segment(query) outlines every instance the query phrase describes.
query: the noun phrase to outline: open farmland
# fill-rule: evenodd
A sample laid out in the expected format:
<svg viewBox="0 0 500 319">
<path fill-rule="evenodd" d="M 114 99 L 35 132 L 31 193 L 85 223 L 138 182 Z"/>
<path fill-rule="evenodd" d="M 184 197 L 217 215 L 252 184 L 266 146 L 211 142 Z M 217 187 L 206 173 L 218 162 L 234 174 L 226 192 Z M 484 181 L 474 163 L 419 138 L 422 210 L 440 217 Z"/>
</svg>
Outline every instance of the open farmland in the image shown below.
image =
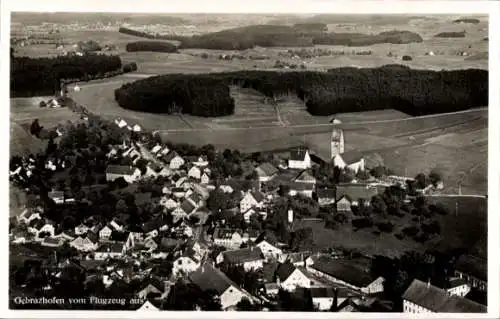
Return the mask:
<svg viewBox="0 0 500 319">
<path fill-rule="evenodd" d="M 53 127 L 60 123 L 78 119 L 78 115 L 74 113 L 68 108 L 64 107 L 58 108 L 40 108 L 39 104 L 41 100 L 46 102 L 53 97 L 36 97 L 32 98 L 11 98 L 11 120 L 19 124 L 31 124 L 33 120 L 38 119 L 41 125 L 47 128 Z"/>
</svg>

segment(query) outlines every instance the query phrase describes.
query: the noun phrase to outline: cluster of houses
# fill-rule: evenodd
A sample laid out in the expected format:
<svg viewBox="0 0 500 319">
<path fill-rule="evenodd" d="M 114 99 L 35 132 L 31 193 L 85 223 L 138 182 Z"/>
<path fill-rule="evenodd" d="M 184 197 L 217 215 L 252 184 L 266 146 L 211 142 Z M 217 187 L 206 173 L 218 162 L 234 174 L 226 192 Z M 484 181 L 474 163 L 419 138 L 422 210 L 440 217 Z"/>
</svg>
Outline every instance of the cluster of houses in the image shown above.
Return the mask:
<svg viewBox="0 0 500 319">
<path fill-rule="evenodd" d="M 137 292 L 137 297 L 147 300 L 139 310 L 158 310 L 159 303 L 166 298 L 177 279 L 185 278 L 205 291 L 216 292 L 224 310 L 232 310 L 244 297 L 253 303 L 274 301 L 280 288 L 297 296 L 311 296 L 313 304 L 320 311 L 332 310 L 345 312 L 368 311 L 390 311 L 391 307 L 381 302 L 379 297 L 384 291 L 384 278 L 371 276 L 366 258 L 351 258 L 339 253 L 288 252 L 286 244 L 280 242 L 270 233 L 228 228 L 225 224 L 218 224 L 212 236 L 207 236 L 202 228 L 189 221 L 192 216 L 197 216 L 201 225 L 208 215 L 205 205 L 211 192 L 218 188 L 222 192 L 231 194 L 237 191 L 229 182 L 215 186 L 212 180 L 209 160 L 204 156 L 184 157 L 164 145 L 157 144 L 149 148 L 135 141 L 111 147 L 107 155 L 109 159 L 129 158 L 132 165 L 109 165 L 106 170 L 106 181 L 111 182 L 121 178 L 131 185 L 143 179 L 162 177 L 165 182 L 161 196 L 155 204 L 174 217 L 171 225 L 160 215 L 141 225 L 126 225 L 118 216 L 104 223 L 88 218 L 73 229 L 62 230 L 47 218 L 42 207 L 27 207 L 16 219 L 18 226 L 9 233 L 13 244 L 37 243 L 48 248 L 58 248 L 66 243 L 81 253 L 79 260 L 69 259 L 58 263 L 56 277 L 64 267 L 76 267 L 88 274 L 88 280 L 100 280 L 106 288 L 118 283 L 140 279 L 144 283 Z M 300 148 L 290 152 L 288 160 L 277 167 L 267 161 L 255 167 L 257 186 L 241 192 L 234 211 L 242 215 L 247 223 L 255 213 L 265 218 L 272 213 L 269 207 L 282 185 L 287 185 L 288 195 L 315 198 L 320 206 L 336 205 L 337 211 L 349 214 L 356 205 L 370 205 L 370 199 L 379 192 L 380 186 L 368 183 L 351 183 L 339 184 L 334 188 L 320 188 L 311 172 L 312 160 L 308 149 Z M 415 280 L 403 296 L 405 312 L 436 312 L 469 309 L 482 311 L 482 306 L 464 298 L 472 286 L 486 289 L 486 282 L 481 275 L 462 269 L 444 290 Z M 246 271 L 259 271 L 262 275 L 262 288 L 253 296 L 233 281 L 222 270 L 221 265 L 241 266 Z M 337 165 L 357 171 L 365 169 L 363 157 L 344 152 L 343 130 L 334 130 L 332 137 L 332 158 Z M 59 191 L 51 191 L 49 195 L 57 205 L 75 201 Z M 170 276 L 164 276 L 155 270 L 168 258 L 172 264 Z M 136 132 L 143 131 L 138 125 L 130 126 L 121 118 L 114 123 L 121 128 Z M 45 169 L 56 170 L 66 164 L 53 159 Z M 135 201 L 153 201 L 148 193 L 135 195 Z M 208 257 L 214 245 L 225 249 L 212 259 Z M 33 161 L 29 158 L 21 163 L 24 168 L 33 166 Z M 294 211 L 288 210 L 288 223 L 293 223 Z M 138 163 L 142 159 L 147 161 L 146 168 L 139 168 Z M 439 303 L 427 304 L 434 298 L 439 298 Z M 401 183 L 396 176 L 393 180 Z"/>
</svg>

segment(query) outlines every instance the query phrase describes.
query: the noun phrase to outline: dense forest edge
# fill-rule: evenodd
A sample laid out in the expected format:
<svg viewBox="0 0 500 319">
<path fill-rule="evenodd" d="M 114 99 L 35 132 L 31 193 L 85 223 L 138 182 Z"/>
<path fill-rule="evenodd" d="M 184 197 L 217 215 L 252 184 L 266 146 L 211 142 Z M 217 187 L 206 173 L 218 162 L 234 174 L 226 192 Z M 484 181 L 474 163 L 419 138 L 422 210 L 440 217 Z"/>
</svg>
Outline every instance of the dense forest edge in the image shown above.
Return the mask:
<svg viewBox="0 0 500 319">
<path fill-rule="evenodd" d="M 210 33 L 200 35 L 186 36 L 151 34 L 123 27 L 119 29 L 121 33 L 149 39 L 177 41 L 180 41 L 179 49 L 186 49 L 242 50 L 251 49 L 257 46 L 264 47 L 297 47 L 312 46 L 316 44 L 341 45 L 348 46 L 367 46 L 381 43 L 400 44 L 414 43 L 423 41 L 422 37 L 418 34 L 413 32 L 396 30 L 383 32 L 376 34 L 348 33 L 329 33 L 327 25 L 320 23 L 302 23 L 291 26 L 273 25 L 256 25 L 236 28 Z"/>
<path fill-rule="evenodd" d="M 464 38 L 466 35 L 465 31 L 461 31 L 463 32 L 442 32 L 435 35 L 435 37 L 442 38 Z"/>
<path fill-rule="evenodd" d="M 177 47 L 173 44 L 168 42 L 146 41 L 138 41 L 136 42 L 131 42 L 126 45 L 126 52 L 136 52 L 143 51 L 152 52 L 156 52 L 177 53 Z"/>
<path fill-rule="evenodd" d="M 295 95 L 304 101 L 309 113 L 313 115 L 330 115 L 342 112 L 356 112 L 387 109 L 396 109 L 414 116 L 450 112 L 488 105 L 488 71 L 475 69 L 448 71 L 414 70 L 402 65 L 387 65 L 382 67 L 361 69 L 348 67 L 331 69 L 326 72 L 295 72 L 245 71 L 205 74 L 174 74 L 157 76 L 128 83 L 115 90 L 115 99 L 121 107 L 132 110 L 155 113 L 181 113 L 207 117 L 215 117 L 233 114 L 235 106 L 228 86 L 233 85 L 255 89 L 271 99 L 286 95 Z"/>
<path fill-rule="evenodd" d="M 60 90 L 60 85 L 62 81 L 85 81 L 118 75 L 125 72 L 138 69 L 135 63 L 126 65 L 124 71 L 120 57 L 115 55 L 106 55 L 89 53 L 82 56 L 60 56 L 52 58 L 42 58 L 14 57 L 11 51 L 11 65 L 10 88 L 11 97 L 28 97 L 40 95 L 51 95 Z"/>
</svg>

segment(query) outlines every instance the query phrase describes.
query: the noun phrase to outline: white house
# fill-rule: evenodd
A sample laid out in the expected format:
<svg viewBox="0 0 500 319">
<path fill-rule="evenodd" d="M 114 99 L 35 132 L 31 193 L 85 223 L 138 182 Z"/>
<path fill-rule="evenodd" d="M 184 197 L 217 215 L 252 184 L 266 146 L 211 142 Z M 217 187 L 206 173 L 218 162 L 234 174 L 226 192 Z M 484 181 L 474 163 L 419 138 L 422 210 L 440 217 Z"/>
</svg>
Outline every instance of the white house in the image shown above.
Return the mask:
<svg viewBox="0 0 500 319">
<path fill-rule="evenodd" d="M 239 231 L 231 229 L 216 228 L 213 235 L 213 240 L 215 245 L 221 246 L 225 247 L 229 249 L 235 248 L 239 248 L 244 241 L 242 236 Z"/>
<path fill-rule="evenodd" d="M 70 246 L 80 251 L 86 252 L 96 250 L 98 247 L 98 243 L 97 241 L 93 242 L 89 237 L 83 237 L 79 236 L 68 244 L 70 245 Z"/>
<path fill-rule="evenodd" d="M 191 253 L 186 253 L 174 260 L 172 267 L 172 274 L 175 278 L 176 277 L 182 274 L 183 275 L 188 275 L 197 270 L 200 266 L 200 260 L 199 260 Z"/>
<path fill-rule="evenodd" d="M 172 210 L 179 206 L 179 203 L 171 198 L 169 198 L 165 196 L 163 196 L 160 201 L 160 204 L 168 210 Z"/>
<path fill-rule="evenodd" d="M 240 202 L 240 210 L 241 212 L 245 212 L 249 210 L 251 208 L 263 208 L 264 206 L 264 202 L 265 198 L 263 194 L 259 191 L 248 191 L 244 196 Z"/>
<path fill-rule="evenodd" d="M 310 198 L 312 198 L 313 193 L 315 189 L 315 184 L 311 183 L 291 182 L 293 183 L 289 183 L 289 189 L 290 187 L 288 194 L 291 196 L 301 195 Z"/>
<path fill-rule="evenodd" d="M 151 150 L 150 152 L 153 154 L 157 154 L 158 153 L 162 150 L 162 146 L 158 144 L 156 144 Z"/>
<path fill-rule="evenodd" d="M 259 241 L 256 245 L 256 247 L 260 248 L 265 258 L 273 258 L 280 259 L 283 254 L 283 253 L 282 249 L 278 248 L 264 239 L 265 240 Z"/>
<path fill-rule="evenodd" d="M 219 188 L 220 189 L 225 193 L 229 194 L 233 193 L 234 190 L 233 189 L 230 185 L 220 185 Z"/>
<path fill-rule="evenodd" d="M 331 287 L 312 287 L 308 288 L 298 288 L 297 290 L 305 294 L 305 292 L 309 292 L 312 299 L 312 302 L 315 308 L 319 311 L 329 311 L 334 303 L 335 301 L 336 293 L 335 288 Z M 339 298 L 336 305 L 340 305 L 339 300 L 345 299 L 343 298 Z"/>
<path fill-rule="evenodd" d="M 120 221 L 115 218 L 109 224 L 112 228 L 113 229 L 120 232 L 123 231 L 124 227 L 124 225 Z"/>
<path fill-rule="evenodd" d="M 134 132 L 138 132 L 142 131 L 142 129 L 140 125 L 136 124 L 133 126 L 133 130 Z"/>
<path fill-rule="evenodd" d="M 200 180 L 201 178 L 201 171 L 199 167 L 198 166 L 194 166 L 190 168 L 188 172 L 188 176 L 195 179 Z"/>
<path fill-rule="evenodd" d="M 42 246 L 51 247 L 59 247 L 63 245 L 64 244 L 64 240 L 62 238 L 46 237 L 45 237 L 43 241 L 41 243 Z"/>
<path fill-rule="evenodd" d="M 112 228 L 110 226 L 106 225 L 99 231 L 99 238 L 102 239 L 109 239 L 112 233 Z"/>
<path fill-rule="evenodd" d="M 288 167 L 291 169 L 300 169 L 302 170 L 306 169 L 311 168 L 311 160 L 309 152 L 307 149 L 297 149 L 293 151 L 292 150 L 288 163 Z"/>
<path fill-rule="evenodd" d="M 285 290 L 290 291 L 294 291 L 298 287 L 309 288 L 310 286 L 311 280 L 306 276 L 296 267 L 290 262 L 286 262 L 279 265 L 276 271 L 276 281 L 279 286 Z"/>
<path fill-rule="evenodd" d="M 201 177 L 200 180 L 201 180 L 201 184 L 208 184 L 210 182 L 210 178 L 206 172 L 204 172 Z"/>
<path fill-rule="evenodd" d="M 136 310 L 139 311 L 143 312 L 150 311 L 160 311 L 160 309 L 155 306 L 148 300 L 146 300 L 142 306 L 138 309 Z"/>
<path fill-rule="evenodd" d="M 453 278 L 449 280 L 449 287 L 446 288 L 447 292 L 452 295 L 456 295 L 460 297 L 465 297 L 471 290 L 471 286 L 467 283 L 465 279 L 461 278 Z"/>
<path fill-rule="evenodd" d="M 431 285 L 430 282 L 425 283 L 415 278 L 402 297 L 403 301 L 403 312 L 406 313 L 487 313 L 487 307 L 468 299 L 455 295 L 451 294 L 445 290 Z"/>
<path fill-rule="evenodd" d="M 85 234 L 91 229 L 86 225 L 82 223 L 75 227 L 74 231 L 77 236 Z"/>
<path fill-rule="evenodd" d="M 225 310 L 236 305 L 245 297 L 252 301 L 252 299 L 250 295 L 242 290 L 222 272 L 209 263 L 206 263 L 188 277 L 194 284 L 204 291 L 215 291 L 220 301 L 223 310 Z"/>
<path fill-rule="evenodd" d="M 277 170 L 272 164 L 266 162 L 257 167 L 255 170 L 258 176 L 259 180 L 259 182 L 267 182 L 274 178 L 278 172 L 278 168 Z"/>
<path fill-rule="evenodd" d="M 263 264 L 265 260 L 264 256 L 259 247 L 252 247 L 240 249 L 225 251 L 222 252 L 217 256 L 216 261 L 219 264 L 223 262 L 231 265 L 238 266 L 242 265 L 246 272 L 247 271 L 259 269 L 263 268 Z"/>
<path fill-rule="evenodd" d="M 109 243 L 105 243 L 100 246 L 95 252 L 94 255 L 94 259 L 97 260 L 105 260 L 109 258 L 118 258 L 122 257 L 125 252 L 124 246 L 123 243 L 118 243 L 111 242 Z"/>
<path fill-rule="evenodd" d="M 127 183 L 134 183 L 141 175 L 141 173 L 139 169 L 135 167 L 125 166 L 113 165 L 109 165 L 106 170 L 106 180 L 109 181 L 113 181 L 118 178 L 123 177 Z"/>
<path fill-rule="evenodd" d="M 172 152 L 170 152 L 165 156 L 164 161 L 169 164 L 169 168 L 175 170 L 179 169 L 181 166 L 185 164 L 185 160 L 181 157 L 174 151 Z"/>
<path fill-rule="evenodd" d="M 193 164 L 200 167 L 204 167 L 208 166 L 209 163 L 207 158 L 205 156 L 201 156 L 194 162 L 193 163 Z"/>
<path fill-rule="evenodd" d="M 356 173 L 365 170 L 365 161 L 363 156 L 360 152 L 353 150 L 354 151 L 349 151 L 342 154 L 338 154 L 334 156 L 333 161 L 334 165 L 342 169 L 348 168 Z"/>
<path fill-rule="evenodd" d="M 115 119 L 115 123 L 119 128 L 123 128 L 127 126 L 128 125 L 127 122 L 122 119 L 118 118 L 119 119 Z"/>
<path fill-rule="evenodd" d="M 18 223 L 23 223 L 27 225 L 31 223 L 32 221 L 37 220 L 41 220 L 41 218 L 40 214 L 37 210 L 33 209 L 29 209 L 25 208 L 17 218 Z"/>
<path fill-rule="evenodd" d="M 28 231 L 34 234 L 38 240 L 40 238 L 39 236 L 43 233 L 49 235 L 46 237 L 53 237 L 55 233 L 55 229 L 53 224 L 51 222 L 40 220 L 36 220 L 35 219 L 33 227 L 28 226 Z"/>
</svg>

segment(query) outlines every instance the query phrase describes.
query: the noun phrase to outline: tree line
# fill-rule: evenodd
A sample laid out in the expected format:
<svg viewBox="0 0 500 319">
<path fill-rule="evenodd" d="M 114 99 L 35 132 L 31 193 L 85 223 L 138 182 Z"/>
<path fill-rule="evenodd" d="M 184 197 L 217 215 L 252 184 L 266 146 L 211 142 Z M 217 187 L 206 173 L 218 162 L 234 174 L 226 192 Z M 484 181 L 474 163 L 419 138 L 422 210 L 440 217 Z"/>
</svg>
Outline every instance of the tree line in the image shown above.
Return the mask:
<svg viewBox="0 0 500 319">
<path fill-rule="evenodd" d="M 442 32 L 435 35 L 435 37 L 444 38 L 464 38 L 465 36 L 465 31 L 461 31 L 463 32 Z"/>
<path fill-rule="evenodd" d="M 114 72 L 121 69 L 122 63 L 119 56 L 112 56 L 96 54 L 88 54 L 81 56 L 59 56 L 51 58 L 39 58 L 19 57 L 11 56 L 11 76 L 10 80 L 12 97 L 43 95 L 51 95 L 60 89 L 61 80 L 68 79 L 88 80 L 91 77 L 100 77 L 107 73 Z"/>
<path fill-rule="evenodd" d="M 205 74 L 176 74 L 153 77 L 126 84 L 115 91 L 115 99 L 124 108 L 155 113 L 171 113 L 178 112 L 202 116 L 222 116 L 234 113 L 234 102 L 230 95 L 229 85 L 238 85 L 245 88 L 252 88 L 271 98 L 278 98 L 284 95 L 295 94 L 304 101 L 310 114 L 315 115 L 330 115 L 343 112 L 356 112 L 385 109 L 396 109 L 415 116 L 419 115 L 449 112 L 488 105 L 488 71 L 474 69 L 447 71 L 415 70 L 400 65 L 389 65 L 376 68 L 341 68 L 331 69 L 327 72 L 295 72 L 245 71 Z"/>
<path fill-rule="evenodd" d="M 129 52 L 147 51 L 152 52 L 162 52 L 173 53 L 177 52 L 177 48 L 174 44 L 167 42 L 145 41 L 140 41 L 136 42 L 131 42 L 126 45 L 126 51 Z"/>
<path fill-rule="evenodd" d="M 179 48 L 186 49 L 190 48 L 203 49 L 226 50 L 244 50 L 253 48 L 257 46 L 266 47 L 295 47 L 312 46 L 316 44 L 321 44 L 355 46 L 363 46 L 381 43 L 390 43 L 399 44 L 417 42 L 422 42 L 423 40 L 419 34 L 408 31 L 398 31 L 398 30 L 383 32 L 376 34 L 346 33 L 324 33 L 327 28 L 325 24 L 311 23 L 313 24 L 298 24 L 293 26 L 271 25 L 256 25 L 241 27 L 199 35 L 187 36 L 150 34 L 126 28 L 120 28 L 119 32 L 126 34 L 152 39 L 172 40 L 181 41 Z"/>
</svg>

